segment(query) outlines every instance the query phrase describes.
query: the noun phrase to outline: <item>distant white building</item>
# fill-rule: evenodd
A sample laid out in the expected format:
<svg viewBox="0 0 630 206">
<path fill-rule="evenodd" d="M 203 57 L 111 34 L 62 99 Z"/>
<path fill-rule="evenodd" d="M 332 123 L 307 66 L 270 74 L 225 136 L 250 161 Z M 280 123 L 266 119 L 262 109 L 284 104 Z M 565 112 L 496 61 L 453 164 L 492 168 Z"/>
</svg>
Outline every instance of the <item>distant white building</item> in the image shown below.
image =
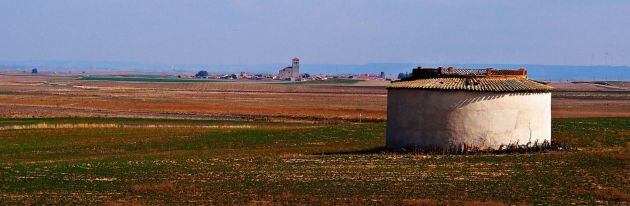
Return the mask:
<svg viewBox="0 0 630 206">
<path fill-rule="evenodd" d="M 298 81 L 302 78 L 301 77 L 299 70 L 299 59 L 298 57 L 294 57 L 292 60 L 292 66 L 286 67 L 280 70 L 279 71 L 278 78 L 280 79 L 294 81 Z"/>
</svg>

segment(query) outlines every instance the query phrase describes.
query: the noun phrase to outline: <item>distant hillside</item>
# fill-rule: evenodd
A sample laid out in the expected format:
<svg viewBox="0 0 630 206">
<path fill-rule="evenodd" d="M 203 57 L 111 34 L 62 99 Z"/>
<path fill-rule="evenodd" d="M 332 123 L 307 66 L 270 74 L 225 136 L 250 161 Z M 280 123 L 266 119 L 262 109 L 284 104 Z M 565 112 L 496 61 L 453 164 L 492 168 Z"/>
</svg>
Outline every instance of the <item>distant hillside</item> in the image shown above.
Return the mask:
<svg viewBox="0 0 630 206">
<path fill-rule="evenodd" d="M 377 73 L 384 72 L 389 76 L 395 76 L 399 73 L 404 72 L 409 72 L 414 68 L 418 66 L 429 67 L 446 66 L 451 66 L 461 68 L 497 68 L 510 69 L 524 67 L 528 69 L 530 77 L 536 79 L 552 81 L 610 80 L 623 81 L 630 81 L 630 67 L 626 66 L 576 66 L 554 65 L 516 64 L 433 64 L 411 63 L 371 63 L 367 64 L 301 64 L 301 72 L 313 74 L 348 74 Z M 95 62 L 83 61 L 0 61 L 0 67 L 28 70 L 34 67 L 40 68 L 40 70 L 69 71 L 94 71 L 101 70 L 124 71 L 147 72 L 176 73 L 191 73 L 202 69 L 211 72 L 232 73 L 241 72 L 264 73 L 273 73 L 290 63 L 242 65 L 194 64 L 167 64 L 109 61 L 99 61 Z"/>
</svg>

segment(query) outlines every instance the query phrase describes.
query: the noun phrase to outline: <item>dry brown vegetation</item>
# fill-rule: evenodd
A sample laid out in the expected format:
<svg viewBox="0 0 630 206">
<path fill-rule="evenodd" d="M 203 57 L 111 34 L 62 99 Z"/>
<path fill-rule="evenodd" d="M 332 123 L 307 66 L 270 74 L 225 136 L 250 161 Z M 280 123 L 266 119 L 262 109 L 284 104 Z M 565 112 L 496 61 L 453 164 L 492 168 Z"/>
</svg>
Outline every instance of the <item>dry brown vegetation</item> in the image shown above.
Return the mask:
<svg viewBox="0 0 630 206">
<path fill-rule="evenodd" d="M 61 117 L 70 116 L 129 117 L 242 119 L 307 120 L 322 120 L 383 121 L 386 117 L 386 91 L 381 83 L 363 82 L 353 85 L 260 83 L 256 82 L 166 83 L 94 81 L 82 81 L 69 77 L 27 76 L 14 76 L 0 75 L 0 117 Z M 558 87 L 552 102 L 552 114 L 554 118 L 630 116 L 630 92 L 626 91 L 609 92 L 603 88 L 591 85 L 562 83 L 551 85 Z M 593 87 L 598 90 L 581 91 Z"/>
<path fill-rule="evenodd" d="M 352 87 L 329 85 L 300 85 L 268 83 L 148 83 L 77 81 L 70 79 L 52 77 L 44 82 L 25 83 L 22 76 L 13 81 L 14 77 L 0 76 L 0 81 L 10 82 L 0 86 L 0 116 L 13 117 L 95 116 L 172 117 L 206 118 L 211 117 L 238 118 L 306 119 L 310 118 L 319 119 L 323 118 L 383 120 L 385 113 L 385 90 L 381 87 Z"/>
</svg>

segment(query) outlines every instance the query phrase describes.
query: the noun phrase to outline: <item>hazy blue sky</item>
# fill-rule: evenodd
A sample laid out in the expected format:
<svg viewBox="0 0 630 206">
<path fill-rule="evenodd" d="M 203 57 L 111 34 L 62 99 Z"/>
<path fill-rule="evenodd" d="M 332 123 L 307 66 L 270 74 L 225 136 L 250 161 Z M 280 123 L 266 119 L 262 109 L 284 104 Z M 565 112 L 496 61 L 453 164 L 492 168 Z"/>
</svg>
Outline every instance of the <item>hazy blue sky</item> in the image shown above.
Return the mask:
<svg viewBox="0 0 630 206">
<path fill-rule="evenodd" d="M 582 0 L 555 1 L 551 0 L 426 0 L 394 1 L 390 0 L 366 1 L 343 0 L 331 1 L 266 0 L 262 1 L 111 0 L 0 0 L 0 60 L 73 60 L 96 61 L 104 60 L 173 63 L 248 64 L 288 62 L 290 57 L 299 56 L 307 63 L 339 63 L 346 64 L 378 62 L 443 63 L 512 63 L 581 65 L 600 64 L 630 65 L 630 1 Z"/>
</svg>

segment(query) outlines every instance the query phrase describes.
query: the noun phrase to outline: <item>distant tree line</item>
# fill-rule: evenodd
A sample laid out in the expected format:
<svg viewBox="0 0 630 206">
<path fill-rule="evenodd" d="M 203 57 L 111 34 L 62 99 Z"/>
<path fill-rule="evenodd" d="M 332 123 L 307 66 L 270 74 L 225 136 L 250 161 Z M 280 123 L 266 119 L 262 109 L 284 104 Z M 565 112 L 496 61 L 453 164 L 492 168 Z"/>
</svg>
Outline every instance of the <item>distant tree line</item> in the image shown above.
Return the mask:
<svg viewBox="0 0 630 206">
<path fill-rule="evenodd" d="M 202 70 L 198 72 L 195 74 L 196 79 L 197 78 L 204 78 L 208 76 L 208 72 L 204 70 Z"/>
<path fill-rule="evenodd" d="M 404 79 L 412 76 L 412 74 L 408 72 L 404 72 L 406 73 L 399 73 L 398 75 L 398 79 Z"/>
</svg>

